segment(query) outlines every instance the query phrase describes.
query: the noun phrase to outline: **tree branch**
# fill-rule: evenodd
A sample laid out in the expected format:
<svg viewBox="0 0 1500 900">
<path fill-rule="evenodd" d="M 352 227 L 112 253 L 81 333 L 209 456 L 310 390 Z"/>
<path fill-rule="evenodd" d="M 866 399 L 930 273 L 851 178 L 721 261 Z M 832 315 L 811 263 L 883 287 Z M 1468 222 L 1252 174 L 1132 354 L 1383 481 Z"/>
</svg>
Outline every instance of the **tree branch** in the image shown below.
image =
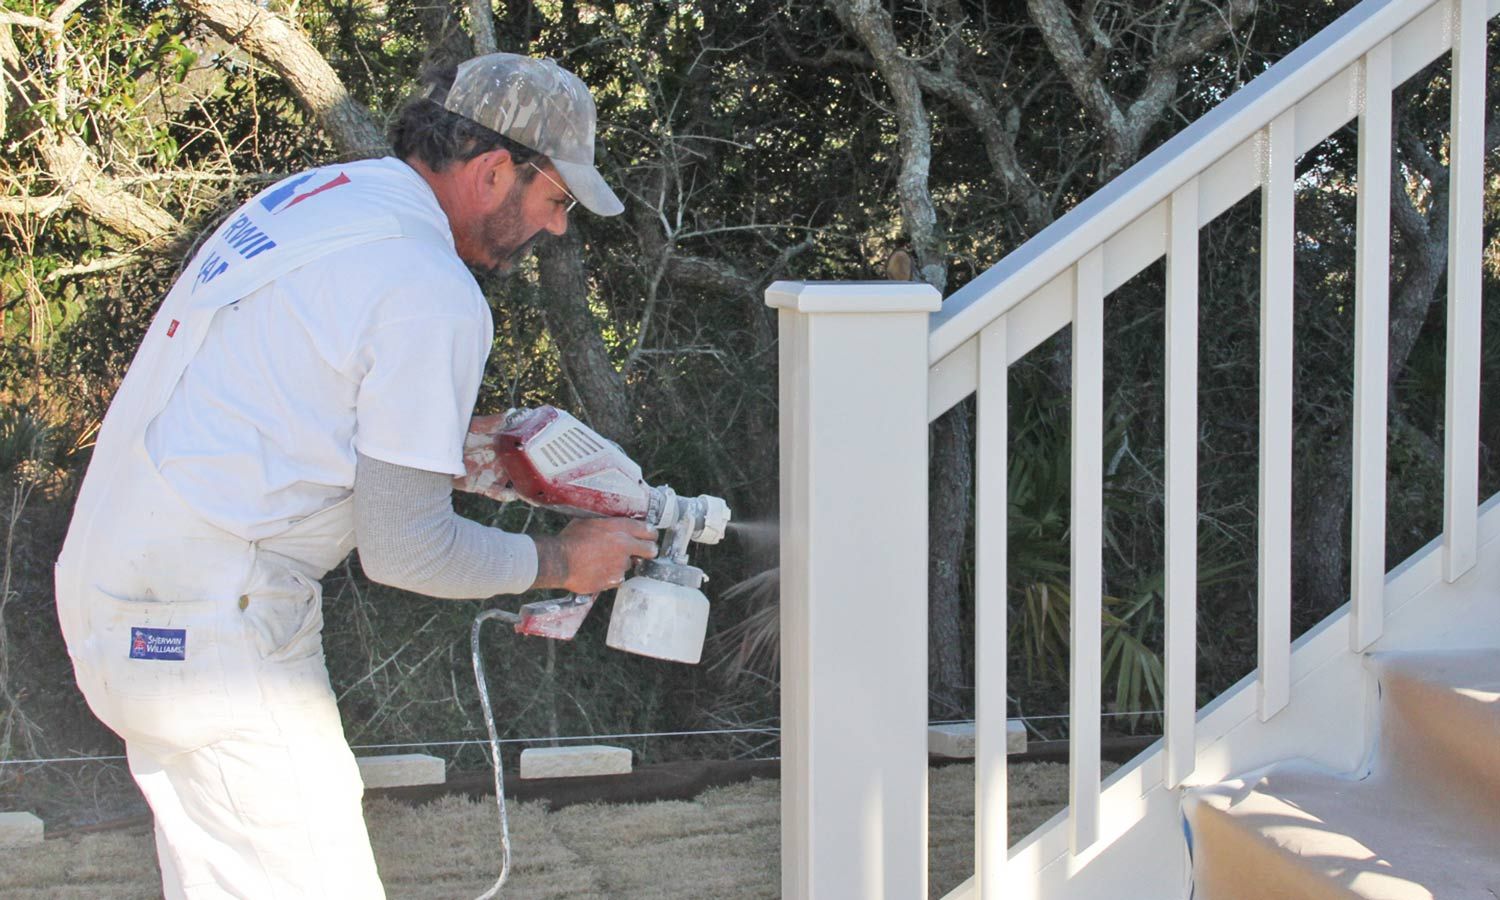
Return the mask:
<svg viewBox="0 0 1500 900">
<path fill-rule="evenodd" d="M 577 228 L 571 228 L 563 234 L 540 241 L 537 246 L 538 284 L 544 319 L 557 344 L 564 376 L 573 388 L 587 421 L 603 433 L 626 444 L 636 429 L 623 377 L 614 367 L 599 328 L 588 305 L 589 285 L 582 261 L 582 247 Z"/>
<path fill-rule="evenodd" d="M 52 283 L 67 278 L 101 273 L 114 270 L 132 265 L 140 261 L 140 255 L 135 253 L 121 253 L 99 258 L 89 263 L 65 267 L 53 271 L 46 276 L 44 283 Z"/>
<path fill-rule="evenodd" d="M 941 292 L 946 288 L 947 272 L 945 252 L 929 187 L 932 139 L 930 127 L 916 71 L 919 67 L 904 55 L 896 40 L 890 15 L 883 6 L 871 0 L 830 0 L 833 10 L 845 27 L 855 34 L 873 56 L 876 67 L 889 88 L 896 106 L 901 166 L 897 189 L 903 216 L 917 258 L 921 277 Z"/>
<path fill-rule="evenodd" d="M 1168 47 L 1153 63 L 1152 69 L 1175 69 L 1183 65 L 1200 61 L 1210 49 L 1238 28 L 1257 8 L 1258 0 L 1229 0 L 1226 9 L 1209 14 L 1182 39 L 1174 35 Z"/>
<path fill-rule="evenodd" d="M 60 32 L 66 24 L 66 20 L 88 0 L 67 0 L 55 9 L 49 18 L 50 22 L 55 29 Z"/>
<path fill-rule="evenodd" d="M 1229 0 L 1226 9 L 1216 9 L 1180 38 L 1180 28 L 1186 20 L 1186 3 L 1180 9 L 1169 31 L 1168 47 L 1150 63 L 1141 93 L 1123 109 L 1111 94 L 1099 66 L 1086 55 L 1077 29 L 1063 0 L 1027 0 L 1031 16 L 1062 73 L 1090 117 L 1105 132 L 1105 150 L 1100 172 L 1101 181 L 1113 177 L 1139 159 L 1148 134 L 1161 120 L 1162 111 L 1176 98 L 1179 67 L 1201 59 L 1212 47 L 1236 29 L 1256 8 L 1258 0 Z M 1107 37 L 1101 42 L 1096 36 L 1096 42 L 1102 49 L 1108 45 Z"/>
<path fill-rule="evenodd" d="M 934 71 L 918 66 L 913 66 L 922 88 L 958 108 L 980 132 L 992 172 L 1005 186 L 1011 197 L 1018 201 L 1028 227 L 1037 232 L 1051 222 L 1051 216 L 1045 194 L 1026 171 L 1015 148 L 1013 131 L 1007 127 L 1001 112 L 978 90 L 962 81 L 956 73 Z"/>
<path fill-rule="evenodd" d="M 474 52 L 478 55 L 485 55 L 497 52 L 498 48 L 493 13 L 490 0 L 470 0 L 471 28 L 473 35 Z"/>
<path fill-rule="evenodd" d="M 39 136 L 38 147 L 51 175 L 59 182 L 72 204 L 110 229 L 141 243 L 149 243 L 174 234 L 180 227 L 178 220 L 162 208 L 131 193 L 115 179 L 102 171 L 80 138 L 74 135 L 48 131 Z"/>
<path fill-rule="evenodd" d="M 62 188 L 62 196 L 45 200 L 21 199 L 18 204 L 12 199 L 5 205 L 22 213 L 33 213 L 55 202 L 50 212 L 72 204 L 113 231 L 142 243 L 152 242 L 177 232 L 180 224 L 176 218 L 158 206 L 132 194 L 114 178 L 103 171 L 81 139 L 75 135 L 44 125 L 37 135 L 37 148 L 49 174 Z M 0 26 L 0 60 L 10 81 L 20 90 L 22 62 L 19 50 L 10 38 L 8 27 Z"/>
<path fill-rule="evenodd" d="M 312 111 L 342 154 L 351 157 L 371 156 L 386 152 L 388 145 L 366 109 L 352 97 L 330 65 L 302 32 L 274 14 L 247 0 L 184 0 L 184 7 L 204 18 L 213 30 L 226 40 L 241 47 L 263 61 L 284 78 L 302 103 Z"/>
<path fill-rule="evenodd" d="M 1092 119 L 1110 135 L 1117 135 L 1124 130 L 1124 116 L 1106 88 L 1102 79 L 1086 55 L 1071 16 L 1062 0 L 1028 0 L 1028 7 L 1032 19 L 1063 75 Z"/>
<path fill-rule="evenodd" d="M 875 64 L 873 59 L 866 53 L 834 47 L 826 48 L 820 56 L 811 56 L 804 54 L 795 47 L 788 38 L 780 22 L 772 22 L 771 31 L 781 50 L 792 62 L 813 68 L 827 68 L 842 65 L 861 70 L 873 68 Z"/>
<path fill-rule="evenodd" d="M 45 217 L 69 206 L 68 198 L 58 196 L 38 197 L 27 195 L 21 196 L 8 196 L 0 197 L 0 215 Z"/>
<path fill-rule="evenodd" d="M 50 21 L 35 17 L 4 10 L 0 10 L 0 25 L 12 25 L 50 31 L 57 31 L 56 26 Z"/>
</svg>

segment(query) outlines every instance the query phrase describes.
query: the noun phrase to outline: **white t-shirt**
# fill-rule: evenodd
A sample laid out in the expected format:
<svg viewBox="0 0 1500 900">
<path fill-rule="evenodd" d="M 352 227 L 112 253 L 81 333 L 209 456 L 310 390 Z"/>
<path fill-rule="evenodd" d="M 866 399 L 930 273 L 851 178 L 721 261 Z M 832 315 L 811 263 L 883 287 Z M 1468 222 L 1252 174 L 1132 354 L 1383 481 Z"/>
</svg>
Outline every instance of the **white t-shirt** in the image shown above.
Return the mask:
<svg viewBox="0 0 1500 900">
<path fill-rule="evenodd" d="M 357 452 L 393 464 L 455 475 L 463 474 L 463 443 L 492 339 L 493 323 L 481 290 L 454 250 L 446 216 L 421 176 L 398 160 L 384 159 L 356 165 L 400 167 L 398 202 L 405 213 L 429 217 L 447 244 L 421 237 L 397 237 L 344 248 L 288 273 L 216 313 L 203 344 L 146 434 L 146 449 L 163 477 L 189 506 L 213 524 L 249 541 L 267 538 L 351 495 Z"/>
</svg>

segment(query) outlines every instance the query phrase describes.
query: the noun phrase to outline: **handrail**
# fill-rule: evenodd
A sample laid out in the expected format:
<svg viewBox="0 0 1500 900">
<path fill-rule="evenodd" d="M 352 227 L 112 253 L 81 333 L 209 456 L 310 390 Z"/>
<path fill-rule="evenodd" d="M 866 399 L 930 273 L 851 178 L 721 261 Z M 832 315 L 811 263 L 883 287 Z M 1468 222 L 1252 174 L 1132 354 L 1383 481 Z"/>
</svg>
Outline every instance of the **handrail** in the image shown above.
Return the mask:
<svg viewBox="0 0 1500 900">
<path fill-rule="evenodd" d="M 934 364 L 1071 266 L 1127 224 L 1167 199 L 1172 193 L 1268 125 L 1276 117 L 1348 67 L 1439 0 L 1369 0 L 1335 22 L 986 271 L 945 300 L 943 308 L 930 319 L 929 360 Z M 1500 13 L 1500 0 L 1489 0 L 1489 17 Z"/>
</svg>

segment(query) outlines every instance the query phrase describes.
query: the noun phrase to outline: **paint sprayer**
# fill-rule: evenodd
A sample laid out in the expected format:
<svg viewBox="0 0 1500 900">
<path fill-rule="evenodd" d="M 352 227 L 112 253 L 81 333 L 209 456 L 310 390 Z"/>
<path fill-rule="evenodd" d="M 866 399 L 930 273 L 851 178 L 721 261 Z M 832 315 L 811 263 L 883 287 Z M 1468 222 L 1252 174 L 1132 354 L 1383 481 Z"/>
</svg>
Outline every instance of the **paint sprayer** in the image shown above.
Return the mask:
<svg viewBox="0 0 1500 900">
<path fill-rule="evenodd" d="M 633 575 L 618 587 L 605 643 L 612 648 L 659 659 L 694 664 L 700 661 L 710 605 L 700 588 L 707 576 L 687 561 L 689 543 L 716 544 L 722 539 L 732 514 L 723 500 L 714 496 L 680 497 L 669 486 L 648 486 L 638 465 L 614 444 L 563 411 L 545 406 L 509 412 L 495 435 L 470 435 L 465 456 L 479 457 L 478 475 L 487 496 L 518 498 L 530 504 L 576 516 L 634 518 L 660 530 L 658 557 L 635 561 Z M 498 881 L 478 900 L 494 897 L 508 877 L 511 855 L 498 740 L 480 653 L 480 633 L 483 623 L 492 619 L 508 623 L 516 633 L 561 640 L 572 639 L 591 610 L 597 594 L 573 594 L 563 598 L 536 601 L 522 605 L 517 613 L 493 608 L 476 617 L 471 630 L 471 654 L 477 686 L 489 735 L 501 827 L 502 866 Z"/>
</svg>

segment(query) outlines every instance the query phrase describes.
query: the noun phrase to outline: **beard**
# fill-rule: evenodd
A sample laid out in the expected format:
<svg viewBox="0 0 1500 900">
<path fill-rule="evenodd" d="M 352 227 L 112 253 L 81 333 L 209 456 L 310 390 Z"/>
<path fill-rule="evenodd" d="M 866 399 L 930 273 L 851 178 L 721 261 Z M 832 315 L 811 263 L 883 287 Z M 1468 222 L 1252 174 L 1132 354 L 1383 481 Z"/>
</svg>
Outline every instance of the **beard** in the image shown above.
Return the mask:
<svg viewBox="0 0 1500 900">
<path fill-rule="evenodd" d="M 471 266 L 487 274 L 510 272 L 514 266 L 528 255 L 534 245 L 546 232 L 541 229 L 529 230 L 524 218 L 521 195 L 528 183 L 517 179 L 499 209 L 479 222 L 479 239 L 488 256 L 484 263 Z"/>
</svg>

